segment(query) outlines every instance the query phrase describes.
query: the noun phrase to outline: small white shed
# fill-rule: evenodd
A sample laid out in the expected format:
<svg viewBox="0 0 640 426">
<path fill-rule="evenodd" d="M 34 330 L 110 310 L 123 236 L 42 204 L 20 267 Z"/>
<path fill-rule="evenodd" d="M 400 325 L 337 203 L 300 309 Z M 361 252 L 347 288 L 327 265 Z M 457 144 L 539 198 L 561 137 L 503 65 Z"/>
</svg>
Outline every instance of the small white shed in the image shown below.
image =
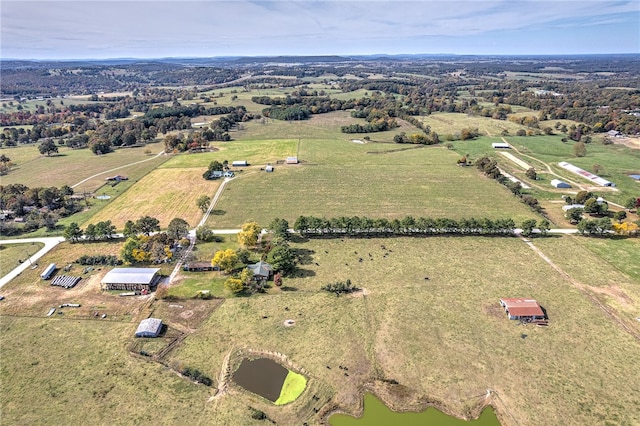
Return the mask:
<svg viewBox="0 0 640 426">
<path fill-rule="evenodd" d="M 566 182 L 562 181 L 558 179 L 554 179 L 550 181 L 551 185 L 557 188 L 571 188 L 571 185 Z"/>
</svg>

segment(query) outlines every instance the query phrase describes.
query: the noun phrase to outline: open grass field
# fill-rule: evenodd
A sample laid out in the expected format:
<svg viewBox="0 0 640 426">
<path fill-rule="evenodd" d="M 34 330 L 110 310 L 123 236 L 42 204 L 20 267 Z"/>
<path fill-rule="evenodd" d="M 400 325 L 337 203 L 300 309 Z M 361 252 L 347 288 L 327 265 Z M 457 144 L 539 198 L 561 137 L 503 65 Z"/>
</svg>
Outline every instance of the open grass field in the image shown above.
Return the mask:
<svg viewBox="0 0 640 426">
<path fill-rule="evenodd" d="M 196 226 L 202 216 L 202 214 L 195 202 L 197 198 L 203 195 L 213 196 L 219 184 L 219 181 L 208 181 L 201 178 L 205 168 L 163 168 L 155 170 L 148 174 L 120 196 L 112 201 L 92 217 L 87 223 L 95 223 L 110 219 L 117 229 L 122 229 L 127 220 L 134 221 L 143 216 L 148 215 L 159 219 L 161 228 L 166 228 L 170 221 L 176 217 L 184 219 L 192 226 Z"/>
<path fill-rule="evenodd" d="M 479 116 L 474 116 L 458 113 L 446 113 L 438 112 L 426 116 L 416 117 L 421 121 L 428 126 L 439 135 L 441 140 L 444 140 L 447 134 L 454 135 L 459 132 L 464 128 L 477 128 L 481 134 L 489 136 L 500 136 L 503 130 L 508 130 L 510 134 L 515 134 L 518 130 L 527 128 L 516 123 L 504 120 L 496 120 L 491 118 Z"/>
<path fill-rule="evenodd" d="M 155 155 L 162 150 L 164 146 L 157 144 L 145 147 L 137 148 L 120 149 L 106 155 L 98 156 L 87 149 L 75 150 L 63 147 L 59 147 L 59 154 L 49 157 L 40 155 L 36 146 L 25 146 L 11 149 L 3 148 L 0 152 L 8 156 L 17 165 L 8 174 L 2 177 L 2 184 L 21 183 L 29 187 L 39 187 L 68 185 L 72 186 L 93 175 L 142 160 L 150 160 L 131 167 L 117 170 L 113 174 L 131 175 L 130 179 L 139 178 L 163 162 L 167 157 L 154 157 L 143 152 L 150 148 Z M 104 184 L 107 173 L 74 188 L 76 192 L 92 192 Z"/>
<path fill-rule="evenodd" d="M 23 261 L 27 261 L 27 259 L 41 249 L 45 245 L 41 243 L 27 243 L 23 244 L 8 244 L 4 245 L 0 244 L 0 277 L 5 275 Z"/>
<path fill-rule="evenodd" d="M 551 418 L 558 423 L 593 425 L 608 421 L 627 425 L 639 422 L 640 404 L 634 396 L 640 389 L 636 378 L 640 373 L 638 342 L 625 332 L 570 283 L 517 238 L 462 238 L 323 240 L 293 245 L 311 251 L 312 261 L 302 266 L 302 277 L 285 279 L 284 286 L 297 291 L 270 290 L 270 295 L 228 299 L 211 317 L 172 354 L 172 360 L 193 364 L 211 376 L 216 376 L 225 356 L 234 347 L 281 352 L 309 372 L 309 384 L 333 395 L 333 400 L 346 410 L 355 410 L 362 385 L 374 378 L 392 379 L 409 388 L 414 398 L 428 397 L 443 404 L 451 412 L 461 415 L 474 407 L 490 388 L 500 395 L 494 401 L 503 424 L 537 424 Z M 550 316 L 550 327 L 521 326 L 507 319 L 497 300 L 501 297 L 536 297 Z M 309 396 L 306 391 L 299 400 L 288 406 L 294 413 L 284 412 L 244 393 L 247 403 L 254 404 L 279 423 L 288 424 L 293 418 L 306 419 Z M 366 291 L 366 295 L 336 297 L 318 290 L 324 284 L 348 278 Z M 234 394 L 221 398 L 214 419 L 225 423 L 242 413 Z M 573 241 L 564 237 L 540 240 L 543 251 L 559 242 L 560 250 L 549 250 L 553 261 L 569 257 L 566 250 Z M 599 275 L 612 276 L 639 284 L 613 266 L 599 262 Z M 595 254 L 582 250 L 575 254 L 588 263 L 599 259 Z M 282 326 L 285 319 L 295 319 L 294 327 Z M 338 366 L 348 366 L 348 377 L 343 372 Z M 639 309 L 636 293 L 631 304 Z"/>
<path fill-rule="evenodd" d="M 606 199 L 623 205 L 629 198 L 640 195 L 640 190 L 636 182 L 627 175 L 638 170 L 640 162 L 640 151 L 629 148 L 622 145 L 603 145 L 595 141 L 587 145 L 587 157 L 576 158 L 573 154 L 573 148 L 574 142 L 561 142 L 562 134 L 552 136 L 532 136 L 524 137 L 508 136 L 504 138 L 519 152 L 509 151 L 510 153 L 527 162 L 539 172 L 541 180 L 535 182 L 541 190 L 533 192 L 541 199 L 559 199 L 559 192 L 550 185 L 550 181 L 557 176 L 547 173 L 547 165 L 564 180 L 592 188 L 595 193 L 601 192 Z M 517 177 L 525 179 L 523 171 L 512 167 L 509 161 L 498 154 L 491 146 L 491 142 L 501 142 L 502 138 L 483 137 L 470 141 L 459 141 L 453 142 L 454 150 L 461 155 L 469 154 L 472 161 L 486 154 L 497 159 L 500 166 L 505 166 L 510 172 L 514 171 Z M 602 188 L 556 165 L 561 161 L 567 161 L 588 171 L 592 171 L 594 163 L 602 166 L 602 171 L 597 174 L 616 183 L 616 190 Z M 562 193 L 578 192 L 579 188 L 575 186 L 569 190 L 559 191 Z"/>
<path fill-rule="evenodd" d="M 0 326 L 2 354 L 0 392 L 2 399 L 2 424 L 40 424 L 44 422 L 59 424 L 86 424 L 89 418 L 92 424 L 199 424 L 211 388 L 193 385 L 159 364 L 132 357 L 127 350 L 127 342 L 132 340 L 137 324 L 100 321 L 67 320 L 60 318 L 27 318 L 0 316 Z"/>
<path fill-rule="evenodd" d="M 243 173 L 231 183 L 215 208 L 225 214 L 210 217 L 210 225 L 218 228 L 237 227 L 248 219 L 267 224 L 275 217 L 284 217 L 292 223 L 299 215 L 334 216 L 366 215 L 390 218 L 402 217 L 406 215 L 442 217 L 467 217 L 481 215 L 473 206 L 482 206 L 482 215 L 494 218 L 512 216 L 517 222 L 536 215 L 519 202 L 504 188 L 492 181 L 481 177 L 474 168 L 463 168 L 456 166 L 457 154 L 444 148 L 380 143 L 357 144 L 350 141 L 362 135 L 343 135 L 325 139 L 301 139 L 299 157 L 301 164 L 276 166 L 274 173 Z M 301 133 L 310 131 L 306 127 L 322 127 L 320 117 L 307 123 L 295 123 L 287 125 L 300 127 Z M 371 137 L 378 140 L 380 135 L 376 134 Z M 233 143 L 244 146 L 243 141 Z"/>
</svg>

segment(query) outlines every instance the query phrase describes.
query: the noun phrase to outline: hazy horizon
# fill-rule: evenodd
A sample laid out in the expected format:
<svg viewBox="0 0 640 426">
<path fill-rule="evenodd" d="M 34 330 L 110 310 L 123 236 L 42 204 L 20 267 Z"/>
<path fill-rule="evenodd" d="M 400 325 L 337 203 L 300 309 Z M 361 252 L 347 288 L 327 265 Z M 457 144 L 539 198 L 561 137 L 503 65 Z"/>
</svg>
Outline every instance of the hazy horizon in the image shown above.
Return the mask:
<svg viewBox="0 0 640 426">
<path fill-rule="evenodd" d="M 301 56 L 432 55 L 575 55 L 640 53 L 640 1 L 578 0 L 548 1 L 533 0 L 457 1 L 436 1 L 426 0 L 400 1 L 324 0 L 320 1 L 282 0 L 134 1 L 57 1 L 3 0 L 1 10 L 1 59 L 61 60 L 250 57 Z"/>
</svg>

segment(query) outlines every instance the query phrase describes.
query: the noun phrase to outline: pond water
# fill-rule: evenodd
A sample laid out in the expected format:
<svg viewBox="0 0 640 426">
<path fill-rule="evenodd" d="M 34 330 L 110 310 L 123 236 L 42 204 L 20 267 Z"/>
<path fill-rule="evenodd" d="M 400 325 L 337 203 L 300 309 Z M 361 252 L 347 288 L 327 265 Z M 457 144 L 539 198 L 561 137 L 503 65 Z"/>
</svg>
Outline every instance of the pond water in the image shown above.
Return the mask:
<svg viewBox="0 0 640 426">
<path fill-rule="evenodd" d="M 329 419 L 330 426 L 381 426 L 392 425 L 415 426 L 501 426 L 492 408 L 488 407 L 483 411 L 478 419 L 469 421 L 462 420 L 443 413 L 432 407 L 418 413 L 414 412 L 397 413 L 388 408 L 384 403 L 371 394 L 365 394 L 364 399 L 364 412 L 362 418 L 357 418 L 344 414 L 334 414 Z"/>
<path fill-rule="evenodd" d="M 233 381 L 245 389 L 261 396 L 273 402 L 279 399 L 283 384 L 288 373 L 288 370 L 280 364 L 268 358 L 260 358 L 253 360 L 244 357 L 240 366 L 233 375 Z"/>
</svg>

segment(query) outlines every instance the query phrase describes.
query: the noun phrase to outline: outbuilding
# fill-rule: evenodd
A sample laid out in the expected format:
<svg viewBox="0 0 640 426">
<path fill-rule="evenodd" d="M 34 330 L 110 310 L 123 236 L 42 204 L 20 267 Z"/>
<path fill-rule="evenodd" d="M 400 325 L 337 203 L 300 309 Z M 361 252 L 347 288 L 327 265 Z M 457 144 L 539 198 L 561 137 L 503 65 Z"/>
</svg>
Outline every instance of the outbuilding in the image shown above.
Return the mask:
<svg viewBox="0 0 640 426">
<path fill-rule="evenodd" d="M 237 167 L 241 167 L 248 166 L 248 162 L 245 160 L 237 160 L 232 162 L 232 166 Z"/>
<path fill-rule="evenodd" d="M 508 143 L 504 142 L 499 142 L 495 143 L 492 143 L 492 148 L 497 149 L 510 149 L 511 147 Z"/>
<path fill-rule="evenodd" d="M 297 157 L 296 156 L 286 157 L 286 164 L 298 164 L 299 162 Z"/>
<path fill-rule="evenodd" d="M 155 288 L 160 280 L 159 272 L 160 268 L 114 268 L 106 274 L 101 283 L 103 289 L 110 290 L 142 291 L 143 290 L 150 291 Z"/>
<path fill-rule="evenodd" d="M 219 270 L 219 267 L 213 265 L 209 262 L 191 262 L 183 264 L 183 270 L 186 271 L 196 272 L 207 271 L 215 271 Z"/>
<path fill-rule="evenodd" d="M 135 336 L 138 337 L 155 338 L 159 336 L 162 330 L 162 320 L 155 318 L 148 318 L 141 321 L 135 333 Z"/>
<path fill-rule="evenodd" d="M 505 309 L 509 319 L 514 320 L 519 320 L 529 322 L 531 321 L 544 320 L 546 316 L 540 305 L 534 299 L 522 298 L 501 298 L 500 301 L 501 306 Z"/>
<path fill-rule="evenodd" d="M 562 181 L 558 179 L 554 179 L 549 183 L 556 188 L 571 188 L 571 185 L 566 182 Z"/>
<path fill-rule="evenodd" d="M 46 280 L 50 278 L 57 268 L 55 263 L 51 263 L 41 274 L 41 279 Z"/>
</svg>

